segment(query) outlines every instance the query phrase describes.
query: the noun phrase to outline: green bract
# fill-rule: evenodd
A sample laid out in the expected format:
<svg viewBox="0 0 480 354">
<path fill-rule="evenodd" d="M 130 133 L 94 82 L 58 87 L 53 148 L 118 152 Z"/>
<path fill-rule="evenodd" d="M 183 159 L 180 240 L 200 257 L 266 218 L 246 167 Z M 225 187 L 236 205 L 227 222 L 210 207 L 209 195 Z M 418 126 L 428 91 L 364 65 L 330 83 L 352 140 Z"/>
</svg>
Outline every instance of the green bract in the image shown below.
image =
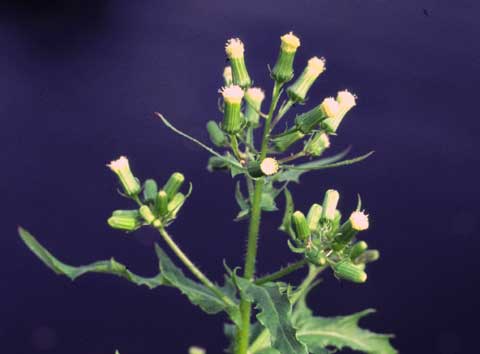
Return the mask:
<svg viewBox="0 0 480 354">
<path fill-rule="evenodd" d="M 293 78 L 295 54 L 300 45 L 299 37 L 289 33 L 281 37 L 280 52 L 271 73 L 273 88 L 268 107 L 263 112 L 264 90 L 258 87 L 250 88 L 252 82 L 245 64 L 243 42 L 239 39 L 229 40 L 225 49 L 231 65 L 223 71 L 222 104 L 220 108 L 224 116 L 206 123 L 208 135 L 218 151 L 175 127 L 162 114 L 156 114 L 167 128 L 201 147 L 210 154 L 207 167 L 210 172 L 222 171 L 237 179 L 233 194 L 240 209 L 234 221 L 248 221 L 245 262 L 232 270 L 226 266 L 225 279 L 222 286 L 210 280 L 180 248 L 168 231 L 169 225 L 182 217 L 180 213 L 192 191 L 191 183 L 187 193 L 183 186 L 185 178 L 181 172 L 165 173 L 158 179 L 146 179 L 143 183 L 132 173 L 127 157 L 121 157 L 108 165 L 118 178 L 123 190 L 121 194 L 133 204 L 126 210 L 115 210 L 108 219 L 108 225 L 133 237 L 133 232 L 142 227 L 154 228 L 160 234 L 164 248 L 168 247 L 190 276 L 177 266 L 156 243 L 153 250 L 158 257 L 157 276 L 145 277 L 132 273 L 126 266 L 112 258 L 77 267 L 66 264 L 55 257 L 24 229 L 19 228 L 19 234 L 27 246 L 50 269 L 73 280 L 87 273 L 102 273 L 114 275 L 151 289 L 163 286 L 174 287 L 193 304 L 208 314 L 222 314 L 226 317 L 225 332 L 231 342 L 226 352 L 234 354 L 324 354 L 345 348 L 366 353 L 383 354 L 397 353 L 390 343 L 391 336 L 373 333 L 358 327 L 358 321 L 373 310 L 367 310 L 348 316 L 328 318 L 313 315 L 306 302 L 307 295 L 319 281 L 319 274 L 330 269 L 338 280 L 364 284 L 369 264 L 379 258 L 379 251 L 368 249 L 366 242 L 356 240 L 357 236 L 364 237 L 370 220 L 363 210 L 360 198 L 356 209 L 343 218 L 339 206 L 340 193 L 321 185 L 322 179 L 309 188 L 308 212 L 295 209 L 294 198 L 288 188 L 305 173 L 349 165 L 366 159 L 372 152 L 350 159 L 344 159 L 349 149 L 324 157 L 330 145 L 330 136 L 336 133 L 340 124 L 356 103 L 356 97 L 345 89 L 305 110 L 294 103 L 304 103 L 317 78 L 325 69 L 324 60 L 314 56 L 296 80 L 285 89 L 284 84 Z M 258 278 L 256 270 L 261 214 L 278 211 L 278 197 L 281 193 L 285 196 L 285 210 L 279 230 L 286 234 L 284 242 L 298 260 L 285 266 L 283 260 L 269 256 L 281 266 L 274 272 Z M 303 269 L 308 271 L 303 281 L 299 284 L 285 282 L 284 276 Z M 207 354 L 201 347 L 191 346 L 188 354 Z M 245 241 L 228 235 L 237 248 Z M 262 233 L 263 237 L 279 239 L 278 235 Z M 186 244 L 190 239 L 184 234 L 181 241 Z M 282 131 L 275 131 L 283 118 Z M 221 352 L 220 348 L 214 348 L 211 354 Z M 288 117 L 291 109 L 299 110 Z M 224 233 L 210 237 L 225 237 Z"/>
</svg>

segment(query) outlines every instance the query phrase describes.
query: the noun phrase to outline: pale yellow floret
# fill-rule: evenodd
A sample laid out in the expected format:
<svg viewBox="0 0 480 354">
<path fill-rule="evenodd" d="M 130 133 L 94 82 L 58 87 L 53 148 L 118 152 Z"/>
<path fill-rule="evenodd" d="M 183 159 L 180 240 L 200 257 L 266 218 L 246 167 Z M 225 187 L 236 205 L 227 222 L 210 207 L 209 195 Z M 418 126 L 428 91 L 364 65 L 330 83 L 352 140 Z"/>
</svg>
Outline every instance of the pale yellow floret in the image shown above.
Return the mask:
<svg viewBox="0 0 480 354">
<path fill-rule="evenodd" d="M 324 205 L 324 214 L 325 218 L 329 220 L 333 220 L 335 216 L 335 212 L 338 204 L 339 198 L 340 197 L 338 191 L 330 189 L 331 190 L 327 190 L 326 195 L 326 200 L 328 201 L 327 205 Z"/>
<path fill-rule="evenodd" d="M 233 78 L 232 73 L 232 68 L 230 66 L 226 66 L 224 69 L 223 74 L 224 80 L 227 82 L 232 82 Z"/>
<path fill-rule="evenodd" d="M 367 215 L 360 211 L 355 211 L 350 215 L 349 220 L 353 229 L 357 231 L 362 231 L 368 229 L 369 225 L 369 220 Z"/>
<path fill-rule="evenodd" d="M 330 140 L 327 134 L 326 133 L 322 133 L 319 138 L 322 143 L 322 145 L 326 148 L 330 147 Z"/>
<path fill-rule="evenodd" d="M 204 354 L 207 352 L 204 349 L 196 346 L 193 346 L 189 348 L 189 354 Z"/>
<path fill-rule="evenodd" d="M 300 39 L 291 32 L 290 32 L 282 36 L 281 37 L 281 48 L 283 51 L 291 53 L 291 52 L 295 52 L 300 45 Z"/>
<path fill-rule="evenodd" d="M 356 96 L 351 93 L 347 90 L 343 90 L 345 91 L 339 91 L 337 94 L 337 101 L 339 104 L 342 111 L 342 112 L 346 112 L 348 111 L 356 105 Z"/>
<path fill-rule="evenodd" d="M 237 85 L 233 85 L 231 86 L 225 87 L 220 90 L 220 92 L 223 96 L 225 102 L 232 104 L 240 104 L 242 99 L 244 95 L 244 93 L 241 87 Z"/>
<path fill-rule="evenodd" d="M 107 165 L 111 170 L 115 172 L 119 172 L 126 169 L 129 169 L 129 163 L 128 159 L 124 156 L 122 156 L 116 160 L 109 162 L 111 163 Z"/>
<path fill-rule="evenodd" d="M 269 176 L 274 174 L 278 172 L 278 167 L 279 169 L 278 162 L 273 158 L 266 157 L 261 163 L 260 166 L 261 171 L 266 175 Z"/>
<path fill-rule="evenodd" d="M 323 100 L 321 104 L 321 108 L 326 116 L 330 118 L 335 117 L 338 113 L 340 109 L 340 106 L 338 102 L 332 97 L 328 97 Z"/>
<path fill-rule="evenodd" d="M 310 75 L 318 76 L 321 73 L 325 70 L 325 60 L 324 58 L 312 57 L 308 62 L 307 66 L 307 70 Z"/>
<path fill-rule="evenodd" d="M 227 56 L 231 59 L 238 58 L 242 58 L 244 54 L 244 45 L 242 41 L 238 38 L 233 38 L 228 40 L 226 44 L 225 49 Z"/>
<path fill-rule="evenodd" d="M 256 87 L 251 87 L 253 88 L 249 88 L 246 92 L 246 95 L 248 99 L 254 102 L 258 102 L 260 103 L 264 100 L 265 96 L 265 95 L 264 91 L 260 88 Z"/>
</svg>

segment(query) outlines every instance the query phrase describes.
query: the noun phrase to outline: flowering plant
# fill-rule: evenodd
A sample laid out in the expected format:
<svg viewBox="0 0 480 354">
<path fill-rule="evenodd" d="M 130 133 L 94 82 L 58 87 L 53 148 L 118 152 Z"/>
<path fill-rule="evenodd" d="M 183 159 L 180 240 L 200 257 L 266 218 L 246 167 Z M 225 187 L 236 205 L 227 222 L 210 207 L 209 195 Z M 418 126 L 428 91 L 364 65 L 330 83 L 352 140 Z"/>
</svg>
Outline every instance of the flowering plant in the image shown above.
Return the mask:
<svg viewBox="0 0 480 354">
<path fill-rule="evenodd" d="M 359 197 L 357 208 L 345 218 L 338 208 L 340 196 L 336 190 L 326 190 L 321 203 L 314 203 L 306 213 L 295 209 L 292 195 L 288 188 L 289 183 L 298 183 L 301 175 L 307 172 L 348 165 L 366 159 L 371 153 L 345 161 L 347 150 L 337 155 L 322 157 L 330 146 L 330 137 L 335 135 L 347 114 L 356 104 L 356 97 L 347 90 L 340 91 L 335 98 L 329 97 L 313 108 L 294 117 L 282 132 L 274 133 L 275 129 L 293 106 L 305 104 L 308 92 L 319 76 L 325 72 L 325 59 L 312 57 L 298 78 L 287 86 L 294 76 L 293 61 L 301 40 L 292 33 L 282 36 L 278 58 L 270 73 L 274 85 L 267 113 L 261 110 L 265 95 L 262 89 L 254 87 L 246 66 L 244 45 L 240 39 L 229 39 L 225 48 L 230 65 L 224 69 L 220 109 L 223 116 L 221 122 L 209 121 L 206 126 L 211 141 L 221 153 L 174 127 L 163 115 L 156 113 L 166 127 L 204 148 L 212 155 L 208 162 L 208 171 L 227 171 L 232 177 L 241 176 L 235 187 L 235 197 L 240 209 L 235 221 L 248 220 L 247 247 L 244 266 L 231 269 L 226 265 L 225 284 L 219 285 L 208 278 L 180 248 L 167 229 L 177 218 L 192 190 L 191 184 L 186 193 L 183 189 L 185 176 L 175 171 L 164 184 L 148 178 L 143 182 L 131 171 L 129 160 L 123 156 L 107 165 L 119 179 L 123 196 L 134 202 L 135 208 L 114 211 L 108 221 L 110 227 L 130 233 L 142 227 L 151 227 L 157 230 L 166 245 L 194 278 L 187 277 L 157 243 L 155 249 L 159 262 L 159 274 L 150 278 L 139 276 L 113 258 L 78 267 L 68 265 L 58 260 L 25 229 L 19 228 L 20 236 L 29 248 L 53 271 L 73 279 L 90 272 L 112 274 L 151 289 L 167 286 L 176 288 L 192 302 L 208 314 L 225 313 L 228 320 L 223 329 L 232 342 L 226 352 L 238 354 L 321 354 L 348 348 L 367 353 L 396 354 L 388 339 L 392 336 L 373 333 L 358 326 L 359 319 L 374 311 L 370 309 L 350 315 L 331 318 L 315 316 L 307 305 L 307 294 L 318 282 L 318 275 L 330 268 L 339 280 L 363 284 L 367 279 L 366 266 L 379 258 L 379 251 L 369 249 L 366 242 L 357 238 L 370 226 Z M 274 273 L 258 277 L 255 270 L 261 213 L 278 211 L 277 198 L 282 192 L 285 197 L 285 211 L 279 230 L 286 234 L 287 245 L 299 260 L 283 267 Z M 281 281 L 286 275 L 305 268 L 309 271 L 299 286 Z M 190 347 L 190 354 L 206 353 L 200 347 Z M 256 129 L 262 131 L 260 142 L 256 141 Z"/>
</svg>

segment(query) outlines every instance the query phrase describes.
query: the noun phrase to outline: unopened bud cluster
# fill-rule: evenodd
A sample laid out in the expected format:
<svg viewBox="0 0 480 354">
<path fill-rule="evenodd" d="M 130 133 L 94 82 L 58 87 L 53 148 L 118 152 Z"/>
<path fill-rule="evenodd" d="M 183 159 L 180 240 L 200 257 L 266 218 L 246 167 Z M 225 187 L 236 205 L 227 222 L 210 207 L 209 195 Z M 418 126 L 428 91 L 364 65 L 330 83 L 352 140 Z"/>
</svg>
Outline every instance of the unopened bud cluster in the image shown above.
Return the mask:
<svg viewBox="0 0 480 354">
<path fill-rule="evenodd" d="M 186 198 L 184 194 L 179 191 L 184 182 L 184 175 L 178 172 L 172 174 L 160 190 L 154 179 L 147 179 L 144 183 L 142 188 L 140 182 L 131 172 L 127 158 L 122 156 L 117 160 L 113 161 L 108 165 L 112 171 L 116 174 L 127 196 L 136 201 L 139 206 L 137 210 L 116 210 L 108 220 L 108 224 L 113 228 L 123 230 L 129 232 L 134 231 L 144 225 L 151 225 L 156 228 L 168 226 L 176 217 Z"/>
</svg>

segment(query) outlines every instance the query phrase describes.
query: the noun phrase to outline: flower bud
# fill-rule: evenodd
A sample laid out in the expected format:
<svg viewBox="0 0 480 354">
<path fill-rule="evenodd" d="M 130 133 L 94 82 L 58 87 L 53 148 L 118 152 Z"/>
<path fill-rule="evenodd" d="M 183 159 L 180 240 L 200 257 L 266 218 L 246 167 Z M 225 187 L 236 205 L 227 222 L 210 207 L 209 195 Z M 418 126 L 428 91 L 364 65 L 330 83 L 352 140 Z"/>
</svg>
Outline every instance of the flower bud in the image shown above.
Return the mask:
<svg viewBox="0 0 480 354">
<path fill-rule="evenodd" d="M 224 84 L 225 86 L 229 86 L 233 84 L 233 81 L 232 70 L 231 66 L 226 66 L 224 69 L 223 74 Z"/>
<path fill-rule="evenodd" d="M 246 91 L 245 96 L 247 103 L 245 111 L 245 118 L 248 123 L 253 127 L 258 127 L 259 123 L 259 111 L 261 111 L 261 105 L 265 97 L 264 91 L 259 88 L 255 87 L 256 88 L 250 88 Z"/>
<path fill-rule="evenodd" d="M 222 129 L 226 132 L 230 134 L 234 134 L 240 131 L 242 127 L 243 119 L 241 113 L 241 105 L 242 99 L 244 95 L 243 91 L 240 86 L 233 86 L 225 87 L 220 91 L 223 96 L 225 104 L 224 113 L 224 118 L 222 126 Z"/>
<path fill-rule="evenodd" d="M 193 346 L 189 348 L 189 354 L 206 354 L 206 351 L 202 348 L 194 346 Z"/>
<path fill-rule="evenodd" d="M 308 238 L 311 234 L 308 224 L 303 213 L 299 211 L 297 211 L 293 213 L 292 217 L 292 221 L 294 225 L 297 237 L 298 238 L 302 240 L 304 240 Z"/>
<path fill-rule="evenodd" d="M 360 241 L 356 243 L 355 243 L 351 249 L 350 252 L 350 258 L 355 264 L 356 262 L 355 261 L 357 258 L 358 257 L 366 251 L 368 247 L 367 243 L 364 241 Z"/>
<path fill-rule="evenodd" d="M 272 76 L 276 81 L 281 83 L 286 82 L 291 80 L 293 76 L 293 65 L 294 57 L 298 47 L 300 46 L 300 42 L 299 38 L 295 36 L 291 31 L 281 37 L 281 45 L 279 55 L 276 63 L 272 70 Z"/>
<path fill-rule="evenodd" d="M 142 224 L 138 210 L 117 210 L 113 212 L 111 217 L 107 221 L 111 228 L 118 229 L 128 231 L 133 231 L 139 228 Z"/>
<path fill-rule="evenodd" d="M 356 96 L 352 94 L 349 91 L 346 90 L 338 92 L 336 101 L 338 102 L 339 107 L 338 111 L 336 115 L 328 118 L 322 124 L 323 128 L 330 133 L 335 133 L 343 119 L 350 109 L 352 109 L 356 104 Z"/>
<path fill-rule="evenodd" d="M 225 159 L 217 156 L 211 156 L 208 161 L 207 168 L 209 172 L 217 171 L 226 170 L 230 167 L 229 166 Z"/>
<path fill-rule="evenodd" d="M 293 128 L 284 133 L 279 135 L 272 139 L 274 146 L 277 151 L 282 152 L 286 151 L 291 145 L 300 140 L 306 135 L 303 133 L 295 128 Z"/>
<path fill-rule="evenodd" d="M 215 121 L 209 121 L 206 126 L 209 136 L 210 139 L 213 144 L 220 147 L 224 146 L 226 142 L 226 138 L 224 132 L 223 132 Z"/>
<path fill-rule="evenodd" d="M 142 205 L 139 209 L 139 213 L 148 224 L 152 224 L 155 220 L 156 219 L 155 216 L 148 205 Z"/>
<path fill-rule="evenodd" d="M 184 175 L 178 172 L 174 172 L 176 173 L 173 173 L 164 186 L 163 189 L 167 194 L 167 195 L 170 201 L 176 193 L 177 193 L 184 181 Z"/>
<path fill-rule="evenodd" d="M 309 228 L 312 232 L 316 230 L 322 213 L 322 206 L 318 204 L 314 203 L 311 207 L 307 215 L 307 221 Z"/>
<path fill-rule="evenodd" d="M 171 200 L 168 204 L 167 208 L 169 213 L 171 217 L 175 217 L 178 212 L 184 203 L 185 201 L 185 195 L 181 193 L 177 193 Z"/>
<path fill-rule="evenodd" d="M 287 89 L 287 93 L 290 99 L 295 102 L 303 102 L 305 99 L 308 91 L 314 82 L 318 77 L 325 69 L 325 61 L 323 58 L 313 57 L 308 62 L 307 66 L 302 73 L 298 79 L 291 85 Z"/>
<path fill-rule="evenodd" d="M 326 264 L 327 260 L 324 254 L 319 250 L 315 247 L 308 247 L 308 245 L 305 252 L 305 256 L 308 261 L 313 264 L 317 266 L 323 266 Z"/>
<path fill-rule="evenodd" d="M 339 195 L 338 191 L 334 190 L 327 190 L 325 194 L 323 203 L 322 216 L 321 218 L 324 220 L 333 221 L 335 217 L 335 213 L 338 203 L 339 199 Z"/>
<path fill-rule="evenodd" d="M 340 230 L 340 234 L 336 237 L 336 242 L 340 244 L 345 245 L 352 240 L 359 231 L 363 231 L 369 228 L 369 223 L 368 216 L 361 211 L 354 211 L 350 216 L 348 220 L 341 226 Z"/>
<path fill-rule="evenodd" d="M 141 189 L 141 187 L 137 179 L 135 178 L 130 169 L 129 162 L 127 158 L 122 155 L 119 159 L 112 161 L 107 165 L 118 177 L 127 195 L 132 196 L 138 195 Z"/>
<path fill-rule="evenodd" d="M 153 179 L 149 179 L 144 182 L 143 194 L 143 198 L 146 203 L 153 202 L 155 201 L 157 193 L 158 188 L 156 183 Z"/>
<path fill-rule="evenodd" d="M 319 156 L 330 146 L 330 142 L 329 138 L 327 134 L 323 132 L 318 132 L 307 142 L 304 148 L 304 152 L 309 155 L 314 156 Z"/>
<path fill-rule="evenodd" d="M 236 38 L 229 39 L 226 44 L 225 49 L 228 58 L 229 58 L 232 71 L 233 81 L 234 85 L 238 85 L 244 88 L 251 86 L 251 80 L 248 73 L 245 63 L 244 54 L 244 44 L 240 39 Z"/>
<path fill-rule="evenodd" d="M 165 216 L 167 214 L 168 210 L 168 197 L 167 193 L 163 190 L 160 190 L 157 195 L 155 204 L 156 214 L 161 216 Z"/>
<path fill-rule="evenodd" d="M 310 133 L 313 129 L 325 119 L 333 116 L 338 113 L 338 109 L 339 105 L 332 97 L 330 97 L 323 100 L 321 104 L 309 111 L 297 116 L 295 121 L 297 126 L 299 130 L 306 134 Z"/>
<path fill-rule="evenodd" d="M 380 254 L 378 250 L 367 250 L 356 258 L 355 261 L 356 264 L 365 264 L 370 263 L 376 261 L 380 258 Z"/>
<path fill-rule="evenodd" d="M 333 268 L 336 276 L 343 279 L 351 281 L 357 283 L 364 283 L 367 279 L 367 274 L 359 266 L 355 265 L 348 260 L 343 260 L 334 265 Z"/>
</svg>

